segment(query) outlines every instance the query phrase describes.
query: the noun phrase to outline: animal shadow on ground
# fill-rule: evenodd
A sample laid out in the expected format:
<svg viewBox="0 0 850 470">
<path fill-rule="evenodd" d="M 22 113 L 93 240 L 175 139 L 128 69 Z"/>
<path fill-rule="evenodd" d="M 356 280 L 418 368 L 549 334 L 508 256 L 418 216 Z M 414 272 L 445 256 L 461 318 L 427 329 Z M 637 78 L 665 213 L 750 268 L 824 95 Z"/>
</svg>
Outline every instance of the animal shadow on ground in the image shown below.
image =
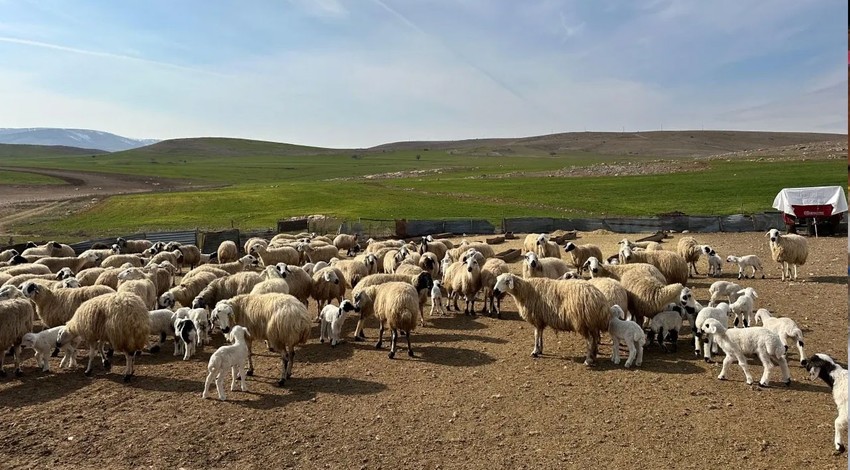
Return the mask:
<svg viewBox="0 0 850 470">
<path fill-rule="evenodd" d="M 84 376 L 82 368 L 58 371 L 58 364 L 52 364 L 52 372 L 43 373 L 40 369 L 32 368 L 23 368 L 24 374 L 20 379 L 14 377 L 11 371 L 7 366 L 8 377 L 0 379 L 0 384 L 5 384 L 12 381 L 18 382 L 10 387 L 0 391 L 0 407 L 17 407 L 46 402 L 61 398 L 89 385 L 93 379 Z"/>
<path fill-rule="evenodd" d="M 848 284 L 848 276 L 815 276 L 808 279 L 810 282 L 835 284 L 844 285 Z"/>
<path fill-rule="evenodd" d="M 504 344 L 508 343 L 508 340 L 501 338 L 488 337 L 479 335 L 461 335 L 449 333 L 433 333 L 426 329 L 423 329 L 421 334 L 414 333 L 413 340 L 420 342 L 441 343 L 461 341 L 469 341 L 494 344 Z"/>
<path fill-rule="evenodd" d="M 429 346 L 425 346 L 417 348 L 415 342 L 413 346 L 415 355 L 426 362 L 442 365 L 462 367 L 472 367 L 490 364 L 496 361 L 493 357 L 485 353 L 469 349 L 453 347 Z M 396 355 L 405 354 L 404 348 L 400 348 L 400 352 Z"/>
<path fill-rule="evenodd" d="M 314 398 L 320 393 L 352 396 L 376 394 L 386 390 L 386 386 L 382 383 L 344 377 L 327 377 L 301 378 L 293 375 L 282 388 L 276 385 L 277 378 L 264 385 L 272 387 L 280 393 L 263 393 L 257 391 L 257 384 L 252 385 L 249 380 L 249 392 L 228 392 L 228 399 L 233 399 L 234 403 L 248 408 L 265 410 L 285 406 L 290 403 L 308 401 Z M 246 395 L 255 396 L 261 398 L 257 400 L 249 400 L 239 399 Z M 225 382 L 229 391 L 229 377 Z"/>
<path fill-rule="evenodd" d="M 461 313 L 454 316 L 442 317 L 428 317 L 426 313 L 426 321 L 435 327 L 440 329 L 455 330 L 461 330 L 465 331 L 474 330 L 487 329 L 488 326 L 476 320 L 475 318 L 464 315 Z"/>
<path fill-rule="evenodd" d="M 355 349 L 353 337 L 353 333 L 334 347 L 330 346 L 329 342 L 321 343 L 311 338 L 310 342 L 296 349 L 296 361 L 303 361 L 309 363 L 320 363 L 333 362 L 338 360 L 351 358 Z"/>
<path fill-rule="evenodd" d="M 680 341 L 677 352 L 664 353 L 656 346 L 644 348 L 643 361 L 641 366 L 632 366 L 633 369 L 656 372 L 667 374 L 677 374 L 686 375 L 704 373 L 704 369 L 695 364 L 695 360 L 692 355 L 691 348 L 683 347 Z M 621 347 L 620 352 L 620 364 L 614 364 L 611 360 L 612 346 L 608 344 L 600 349 L 594 369 L 599 370 L 607 370 L 623 368 L 628 355 L 628 350 Z M 585 361 L 583 356 L 575 360 L 579 362 Z"/>
</svg>

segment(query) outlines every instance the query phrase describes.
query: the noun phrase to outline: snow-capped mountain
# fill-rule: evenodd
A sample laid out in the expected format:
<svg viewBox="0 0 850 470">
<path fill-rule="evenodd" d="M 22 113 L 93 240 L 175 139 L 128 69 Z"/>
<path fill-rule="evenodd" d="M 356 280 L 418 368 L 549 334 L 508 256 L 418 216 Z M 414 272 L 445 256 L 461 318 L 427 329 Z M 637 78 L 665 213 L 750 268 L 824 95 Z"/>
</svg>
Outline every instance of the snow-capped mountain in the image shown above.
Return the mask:
<svg viewBox="0 0 850 470">
<path fill-rule="evenodd" d="M 154 139 L 136 139 L 124 137 L 106 132 L 93 130 L 79 129 L 45 128 L 0 128 L 0 144 L 58 145 L 102 150 L 112 152 L 132 149 L 152 144 L 159 141 Z"/>
</svg>

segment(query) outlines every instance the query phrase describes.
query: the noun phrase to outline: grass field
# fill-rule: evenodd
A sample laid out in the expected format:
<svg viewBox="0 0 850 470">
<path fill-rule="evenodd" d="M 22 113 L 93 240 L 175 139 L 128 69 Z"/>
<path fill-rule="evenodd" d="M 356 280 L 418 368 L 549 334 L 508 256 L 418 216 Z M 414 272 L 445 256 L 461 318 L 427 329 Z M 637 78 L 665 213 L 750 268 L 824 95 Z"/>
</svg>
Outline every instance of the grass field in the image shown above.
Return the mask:
<svg viewBox="0 0 850 470">
<path fill-rule="evenodd" d="M 0 184 L 23 185 L 43 185 L 64 184 L 62 180 L 48 176 L 30 173 L 13 171 L 6 171 L 0 170 Z"/>
<path fill-rule="evenodd" d="M 634 156 L 599 155 L 583 152 L 571 154 L 531 150 L 521 155 L 489 155 L 481 149 L 461 149 L 462 155 L 424 149 L 372 151 L 319 149 L 273 143 L 224 139 L 202 139 L 164 143 L 131 151 L 100 155 L 27 155 L 3 158 L 4 166 L 52 168 L 163 177 L 230 185 L 224 188 L 178 192 L 165 192 L 109 197 L 70 215 L 17 222 L 16 232 L 76 238 L 125 232 L 182 229 L 217 229 L 234 226 L 245 229 L 273 227 L 279 219 L 316 213 L 343 219 L 372 218 L 482 218 L 497 222 L 506 217 L 533 216 L 565 217 L 642 216 L 678 211 L 694 215 L 719 215 L 768 211 L 775 195 L 782 187 L 833 185 L 845 184 L 843 159 L 757 161 L 733 159 L 702 160 L 705 169 L 681 173 L 627 176 L 559 177 L 534 176 L 539 173 L 603 162 L 644 162 L 658 157 L 649 154 Z M 366 175 L 423 170 L 421 174 L 375 179 L 358 178 Z M 0 184 L 10 175 L 0 170 Z"/>
</svg>

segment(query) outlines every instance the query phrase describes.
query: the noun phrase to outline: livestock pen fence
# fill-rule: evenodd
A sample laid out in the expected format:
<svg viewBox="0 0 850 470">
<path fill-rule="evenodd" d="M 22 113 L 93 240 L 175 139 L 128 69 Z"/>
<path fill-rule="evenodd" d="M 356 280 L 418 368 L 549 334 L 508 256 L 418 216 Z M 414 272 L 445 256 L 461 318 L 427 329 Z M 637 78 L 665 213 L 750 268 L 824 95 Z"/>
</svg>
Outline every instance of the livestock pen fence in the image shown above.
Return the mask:
<svg viewBox="0 0 850 470">
<path fill-rule="evenodd" d="M 650 217 L 574 218 L 548 218 L 542 217 L 506 218 L 495 224 L 489 219 L 439 219 L 433 220 L 377 219 L 364 218 L 349 220 L 313 216 L 308 218 L 281 220 L 275 228 L 243 230 L 236 228 L 218 231 L 189 230 L 166 232 L 145 232 L 119 235 L 127 239 L 146 239 L 155 242 L 175 242 L 198 245 L 204 253 L 214 252 L 222 241 L 229 240 L 241 247 L 248 238 L 259 237 L 268 239 L 279 233 L 313 232 L 319 234 L 356 233 L 365 238 L 413 238 L 430 234 L 453 235 L 485 235 L 510 232 L 517 233 L 537 233 L 564 230 L 588 231 L 601 230 L 618 233 L 654 232 L 664 230 L 699 232 L 765 232 L 770 229 L 784 227 L 783 215 L 777 211 L 757 214 L 720 216 L 700 216 L 678 215 Z M 115 237 L 83 241 L 70 245 L 79 253 L 99 243 L 109 246 L 117 241 Z M 18 244 L 5 248 L 15 248 L 22 252 L 24 245 Z"/>
</svg>

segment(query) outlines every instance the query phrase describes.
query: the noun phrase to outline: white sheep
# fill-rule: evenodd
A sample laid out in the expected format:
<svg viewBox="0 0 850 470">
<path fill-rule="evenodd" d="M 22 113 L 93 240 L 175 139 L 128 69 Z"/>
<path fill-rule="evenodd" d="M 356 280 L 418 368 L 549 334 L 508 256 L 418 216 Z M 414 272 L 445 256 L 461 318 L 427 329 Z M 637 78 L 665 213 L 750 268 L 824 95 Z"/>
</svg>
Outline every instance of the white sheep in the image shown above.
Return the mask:
<svg viewBox="0 0 850 470">
<path fill-rule="evenodd" d="M 772 259 L 782 265 L 782 275 L 781 280 L 784 281 L 787 275 L 789 280 L 797 280 L 797 267 L 805 264 L 808 256 L 808 244 L 806 239 L 800 235 L 792 234 L 781 235 L 777 229 L 770 229 L 766 235 L 770 240 L 770 247 Z M 792 267 L 793 269 L 793 278 L 792 275 Z"/>
<path fill-rule="evenodd" d="M 713 250 L 708 254 L 709 276 L 716 277 L 720 277 L 722 273 L 722 269 L 723 261 L 721 257 Z"/>
<path fill-rule="evenodd" d="M 338 307 L 331 304 L 325 306 L 320 313 L 321 320 L 320 327 L 320 342 L 324 344 L 326 337 L 333 348 L 341 341 L 340 336 L 343 324 L 349 313 L 353 311 L 359 313 L 359 308 L 358 310 L 350 300 L 343 300 Z"/>
<path fill-rule="evenodd" d="M 749 327 L 753 321 L 753 313 L 755 301 L 758 297 L 756 292 L 752 287 L 748 287 L 737 292 L 739 296 L 730 306 L 730 312 L 735 314 L 734 326 L 737 327 L 740 319 L 744 327 Z"/>
<path fill-rule="evenodd" d="M 760 323 L 766 328 L 778 335 L 787 353 L 788 345 L 788 340 L 796 342 L 799 352 L 799 357 L 802 365 L 806 366 L 806 357 L 804 351 L 804 344 L 802 332 L 793 319 L 787 317 L 777 318 L 771 316 L 769 310 L 761 308 L 755 313 L 755 322 Z"/>
<path fill-rule="evenodd" d="M 312 279 L 313 283 L 310 295 L 318 304 L 317 309 L 319 314 L 325 304 L 331 303 L 331 301 L 336 300 L 337 304 L 341 303 L 344 293 L 346 289 L 343 275 L 341 271 L 333 267 L 326 267 L 314 273 Z M 320 321 L 318 313 L 315 320 Z"/>
<path fill-rule="evenodd" d="M 620 363 L 619 348 L 621 343 L 625 343 L 629 350 L 629 354 L 625 364 L 625 368 L 629 368 L 633 364 L 639 367 L 642 363 L 644 345 L 646 341 L 645 335 L 642 329 L 637 323 L 625 320 L 625 313 L 617 304 L 610 308 L 610 318 L 608 328 L 608 332 L 612 339 L 612 361 L 615 365 Z"/>
<path fill-rule="evenodd" d="M 196 323 L 191 318 L 177 318 L 174 323 L 174 327 L 176 339 L 180 344 L 180 348 L 183 352 L 183 360 L 187 361 L 194 355 L 198 341 L 199 333 Z"/>
<path fill-rule="evenodd" d="M 581 272 L 587 260 L 591 257 L 596 257 L 598 260 L 603 258 L 601 250 L 598 246 L 590 244 L 578 245 L 570 241 L 564 245 L 564 250 L 566 253 L 570 253 L 574 267 Z"/>
<path fill-rule="evenodd" d="M 622 262 L 630 264 L 633 263 L 646 263 L 655 266 L 664 276 L 667 283 L 678 283 L 683 284 L 687 283 L 689 267 L 683 258 L 677 254 L 669 251 L 660 250 L 658 251 L 643 251 L 637 252 L 632 250 L 632 248 L 626 246 L 621 249 Z"/>
<path fill-rule="evenodd" d="M 454 310 L 459 311 L 457 299 L 462 294 L 465 298 L 465 305 L 464 314 L 475 316 L 474 303 L 477 293 L 481 288 L 481 268 L 478 260 L 474 256 L 469 256 L 463 261 L 453 263 L 448 269 L 444 278 L 444 282 L 447 288 L 447 295 L 454 303 Z"/>
<path fill-rule="evenodd" d="M 710 297 L 709 306 L 714 306 L 719 300 L 723 298 L 727 299 L 730 304 L 734 302 L 739 296 L 738 292 L 743 289 L 741 286 L 735 283 L 727 281 L 715 281 L 709 288 Z"/>
<path fill-rule="evenodd" d="M 834 401 L 838 409 L 838 415 L 834 422 L 834 451 L 836 455 L 845 452 L 846 448 L 842 443 L 842 437 L 846 435 L 848 423 L 848 371 L 839 365 L 829 355 L 818 353 L 807 360 L 806 368 L 812 381 L 820 377 L 831 389 Z"/>
<path fill-rule="evenodd" d="M 561 258 L 560 251 L 558 244 L 549 240 L 548 234 L 541 234 L 536 241 L 535 252 L 541 258 L 546 258 L 550 257 L 555 258 Z"/>
<path fill-rule="evenodd" d="M 225 264 L 230 263 L 236 261 L 239 257 L 239 252 L 238 248 L 234 242 L 229 240 L 225 240 L 220 243 L 217 252 L 217 259 L 220 264 Z"/>
<path fill-rule="evenodd" d="M 533 252 L 529 252 L 525 254 L 522 269 L 522 276 L 526 279 L 543 277 L 541 278 L 557 279 L 570 270 L 569 265 L 563 260 L 556 258 L 539 258 L 537 254 Z"/>
<path fill-rule="evenodd" d="M 55 327 L 43 330 L 38 333 L 27 333 L 23 336 L 21 346 L 24 348 L 30 348 L 34 350 L 36 363 L 45 372 L 50 372 L 49 361 L 52 352 L 56 346 L 57 339 L 64 326 L 57 326 Z M 60 368 L 64 367 L 73 368 L 77 366 L 76 355 L 76 350 L 79 345 L 79 341 L 72 341 L 62 347 L 64 354 L 59 366 Z"/>
<path fill-rule="evenodd" d="M 712 334 L 704 334 L 702 327 L 707 320 L 713 318 L 725 326 L 727 323 L 727 319 L 729 311 L 729 304 L 722 302 L 714 307 L 705 307 L 700 309 L 692 325 L 692 330 L 694 331 L 695 351 L 697 357 L 702 353 L 705 362 L 710 363 L 712 354 L 716 352 L 717 345 Z"/>
<path fill-rule="evenodd" d="M 430 315 L 432 317 L 437 315 L 442 316 L 448 314 L 442 302 L 442 291 L 443 287 L 442 285 L 442 281 L 438 280 L 433 280 L 433 286 L 430 292 L 431 306 Z"/>
<path fill-rule="evenodd" d="M 221 401 L 226 400 L 223 383 L 226 372 L 229 368 L 232 374 L 231 391 L 235 391 L 237 378 L 241 379 L 241 388 L 243 392 L 247 391 L 245 363 L 249 356 L 249 345 L 250 335 L 249 330 L 236 324 L 228 335 L 233 344 L 222 346 L 211 355 L 208 365 L 208 372 L 202 397 L 205 400 L 208 396 L 208 391 L 213 380 L 215 380 L 218 396 Z"/>
<path fill-rule="evenodd" d="M 662 351 L 667 352 L 668 350 L 665 344 L 665 340 L 671 343 L 673 352 L 677 352 L 677 347 L 678 335 L 683 323 L 683 318 L 684 312 L 679 306 L 676 310 L 666 310 L 661 312 L 652 317 L 649 324 L 650 331 L 648 341 L 650 345 L 656 338 Z"/>
<path fill-rule="evenodd" d="M 0 301 L 0 377 L 6 377 L 4 366 L 6 352 L 12 349 L 15 365 L 14 374 L 19 377 L 23 374 L 20 365 L 20 353 L 23 336 L 32 330 L 34 313 L 33 304 L 25 298 L 15 298 L 8 300 Z"/>
<path fill-rule="evenodd" d="M 147 342 L 149 330 L 149 314 L 141 299 L 135 294 L 121 292 L 102 295 L 83 302 L 58 336 L 56 346 L 60 348 L 80 336 L 87 346 L 90 358 L 84 375 L 91 376 L 93 372 L 92 365 L 95 356 L 100 350 L 104 369 L 108 371 L 111 367 L 111 363 L 103 353 L 101 346 L 103 342 L 108 342 L 112 349 L 123 352 L 126 358 L 126 364 L 123 381 L 128 382 L 134 374 L 134 361 L 136 352 L 142 350 Z"/>
<path fill-rule="evenodd" d="M 394 359 L 399 330 L 407 337 L 407 348 L 409 357 L 414 357 L 410 339 L 412 332 L 416 326 L 419 307 L 419 296 L 416 288 L 406 282 L 388 282 L 381 284 L 368 286 L 354 295 L 354 306 L 361 311 L 361 318 L 371 315 L 375 315 L 380 323 L 378 338 L 375 348 L 381 349 L 384 330 L 389 328 L 391 332 L 391 346 L 388 355 L 390 359 Z"/>
<path fill-rule="evenodd" d="M 283 386 L 287 378 L 291 377 L 296 345 L 305 343 L 309 337 L 311 329 L 310 317 L 304 304 L 292 295 L 271 293 L 260 295 L 239 295 L 230 299 L 220 301 L 212 312 L 211 320 L 218 323 L 223 333 L 228 333 L 233 325 L 245 326 L 252 334 L 247 338 L 249 367 L 246 375 L 253 375 L 253 365 L 251 350 L 252 339 L 267 341 L 269 348 L 280 352 L 282 366 L 280 379 L 278 385 Z"/>
<path fill-rule="evenodd" d="M 790 373 L 785 356 L 785 350 L 778 336 L 766 328 L 756 327 L 741 329 L 737 328 L 729 329 L 721 322 L 710 317 L 703 324 L 700 330 L 713 336 L 715 341 L 726 354 L 718 379 L 725 380 L 727 367 L 736 360 L 746 376 L 746 384 L 752 384 L 753 380 L 748 370 L 746 356 L 749 355 L 758 357 L 762 363 L 764 370 L 759 385 L 763 387 L 768 387 L 771 368 L 775 365 L 779 365 L 782 375 L 782 381 L 786 386 L 790 386 L 791 380 Z"/>
<path fill-rule="evenodd" d="M 494 291 L 495 296 L 511 295 L 516 303 L 520 316 L 535 327 L 535 345 L 531 355 L 535 358 L 543 353 L 543 331 L 548 326 L 557 331 L 575 331 L 585 339 L 587 347 L 585 365 L 592 365 L 597 355 L 601 332 L 607 331 L 610 318 L 610 312 L 607 307 L 607 301 L 602 293 L 586 281 L 576 280 L 561 281 L 542 278 L 523 279 L 509 273 L 498 276 Z"/>
<path fill-rule="evenodd" d="M 24 284 L 21 289 L 25 296 L 32 300 L 36 306 L 36 312 L 45 327 L 59 326 L 68 322 L 80 305 L 90 299 L 116 292 L 107 286 L 98 285 L 71 289 L 53 289 L 30 281 Z"/>
<path fill-rule="evenodd" d="M 177 346 L 179 342 L 175 334 L 174 326 L 175 314 L 169 309 L 158 309 L 149 311 L 149 334 L 158 338 L 157 343 L 149 347 L 149 352 L 153 354 L 158 353 L 165 342 L 168 336 L 173 336 L 175 345 L 175 357 L 177 354 Z"/>
<path fill-rule="evenodd" d="M 756 255 L 739 256 L 729 255 L 726 260 L 729 263 L 733 263 L 737 264 L 739 268 L 738 273 L 738 279 L 747 278 L 745 270 L 748 267 L 752 269 L 752 278 L 754 279 L 757 271 L 761 271 L 763 280 L 766 277 L 760 260 Z"/>
<path fill-rule="evenodd" d="M 708 254 L 710 251 L 710 246 L 708 251 L 704 251 L 705 245 L 699 245 L 697 241 L 692 237 L 687 236 L 680 239 L 677 245 L 677 253 L 689 264 L 689 276 L 691 268 L 693 270 L 693 274 L 699 274 L 696 265 L 699 258 L 703 253 Z"/>
</svg>

